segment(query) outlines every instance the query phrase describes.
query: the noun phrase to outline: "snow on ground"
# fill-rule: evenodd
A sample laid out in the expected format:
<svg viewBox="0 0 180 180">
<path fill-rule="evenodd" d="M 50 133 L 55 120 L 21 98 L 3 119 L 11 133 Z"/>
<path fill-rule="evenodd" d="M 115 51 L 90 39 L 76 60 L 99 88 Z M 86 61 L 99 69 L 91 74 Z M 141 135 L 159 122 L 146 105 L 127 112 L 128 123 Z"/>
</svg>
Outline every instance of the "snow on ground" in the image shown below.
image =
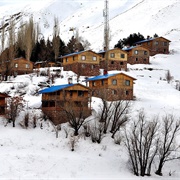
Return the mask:
<svg viewBox="0 0 180 180">
<path fill-rule="evenodd" d="M 28 85 L 25 87 L 26 91 L 24 98 L 28 103 L 28 107 L 26 106 L 25 111 L 21 113 L 16 123 L 16 127 L 12 129 L 12 124 L 6 124 L 6 120 L 1 120 L 0 125 L 0 177 L 7 179 L 93 179 L 91 180 L 100 179 L 140 179 L 132 174 L 127 166 L 128 158 L 127 154 L 123 146 L 114 144 L 108 133 L 101 144 L 92 143 L 92 141 L 88 138 L 79 137 L 74 152 L 71 151 L 70 141 L 71 137 L 65 138 L 64 128 L 67 124 L 64 124 L 61 131 L 59 131 L 59 138 L 55 138 L 55 133 L 52 124 L 47 121 L 39 120 L 35 129 L 33 129 L 31 125 L 28 129 L 23 129 L 19 124 L 28 108 L 31 113 L 40 117 L 40 112 L 39 108 L 41 104 L 41 95 L 32 96 L 31 90 L 38 88 L 38 82 L 47 80 L 47 77 L 41 76 L 37 77 L 36 73 L 29 75 L 21 75 L 11 79 L 9 84 L 4 82 L 0 83 L 0 89 L 7 92 L 10 88 L 13 96 L 17 86 L 26 82 Z M 134 93 L 137 100 L 133 101 L 132 116 L 135 116 L 140 109 L 143 108 L 149 117 L 157 114 L 161 116 L 172 113 L 178 117 L 180 117 L 179 108 L 180 110 L 180 92 L 175 89 L 174 84 L 175 80 L 180 80 L 178 61 L 179 61 L 179 53 L 167 55 L 156 55 L 150 59 L 151 64 L 147 65 L 128 65 L 129 70 L 127 73 L 136 78 L 134 89 Z M 169 179 L 168 173 L 173 171 L 173 179 L 180 178 L 180 174 L 179 170 L 180 164 L 179 160 L 166 164 L 163 172 L 165 176 L 160 179 Z M 66 84 L 68 81 L 68 77 L 72 77 L 74 84 L 77 79 L 76 75 L 72 72 L 61 71 L 61 77 L 56 79 L 54 85 L 59 84 Z M 174 79 L 169 85 L 165 79 L 165 74 L 168 68 L 174 77 Z M 99 98 L 92 98 L 92 108 L 97 109 L 99 101 Z M 144 179 L 159 179 L 160 177 L 156 176 L 152 170 L 152 176 Z M 14 84 L 15 89 L 11 89 Z"/>
</svg>

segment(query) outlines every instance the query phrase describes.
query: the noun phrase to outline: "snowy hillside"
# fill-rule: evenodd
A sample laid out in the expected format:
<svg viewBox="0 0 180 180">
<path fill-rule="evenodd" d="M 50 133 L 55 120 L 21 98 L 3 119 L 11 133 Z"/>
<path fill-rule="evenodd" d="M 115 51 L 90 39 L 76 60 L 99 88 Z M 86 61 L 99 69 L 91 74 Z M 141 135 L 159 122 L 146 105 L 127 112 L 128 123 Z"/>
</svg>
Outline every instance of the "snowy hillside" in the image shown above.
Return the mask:
<svg viewBox="0 0 180 180">
<path fill-rule="evenodd" d="M 168 163 L 164 166 L 162 178 L 154 174 L 157 163 L 153 162 L 152 177 L 135 177 L 128 167 L 128 155 L 123 145 L 119 145 L 115 144 L 109 133 L 104 137 L 101 144 L 93 143 L 89 138 L 79 137 L 76 144 L 74 153 L 71 150 L 70 144 L 71 138 L 70 136 L 72 129 L 68 128 L 69 134 L 67 139 L 65 130 L 68 124 L 63 124 L 58 138 L 55 137 L 55 132 L 51 122 L 40 119 L 41 96 L 34 92 L 39 91 L 38 82 L 47 80 L 47 77 L 43 76 L 37 77 L 36 73 L 28 75 L 20 75 L 15 78 L 12 77 L 8 82 L 0 82 L 0 92 L 8 92 L 11 96 L 22 94 L 26 102 L 26 106 L 17 119 L 15 128 L 4 119 L 0 117 L 0 179 L 6 179 L 11 180 L 18 179 L 23 180 L 38 179 L 53 179 L 57 180 L 62 179 L 94 180 L 135 179 L 157 180 L 161 179 L 166 180 L 180 180 L 180 161 L 176 160 Z M 132 106 L 131 116 L 135 118 L 139 111 L 143 108 L 149 118 L 155 115 L 163 116 L 169 113 L 174 114 L 178 119 L 180 116 L 180 92 L 175 87 L 177 82 L 180 81 L 180 75 L 179 71 L 180 67 L 180 39 L 179 35 L 180 27 L 180 18 L 179 14 L 180 0 L 153 1 L 151 0 L 136 0 L 132 1 L 124 0 L 109 0 L 110 11 L 111 47 L 121 38 L 127 37 L 130 33 L 139 32 L 144 35 L 150 35 L 157 34 L 170 40 L 170 55 L 158 55 L 151 57 L 149 65 L 128 65 L 129 70 L 127 73 L 137 79 L 134 85 L 134 94 L 136 98 Z M 104 4 L 104 0 L 81 0 L 71 0 L 65 1 L 61 0 L 25 1 L 15 0 L 13 1 L 0 1 L 0 18 L 7 18 L 11 14 L 22 12 L 22 17 L 26 19 L 29 15 L 34 14 L 37 22 L 41 24 L 42 32 L 46 37 L 51 35 L 54 15 L 60 16 L 61 24 L 61 29 L 62 39 L 67 41 L 72 36 L 73 32 L 69 31 L 70 26 L 79 28 L 80 35 L 89 40 L 93 49 L 98 50 L 102 48 L 103 38 L 103 22 L 102 11 Z M 29 129 L 24 129 L 20 124 L 28 110 L 31 115 L 30 120 L 35 114 L 39 118 L 35 130 L 30 123 Z M 54 85 L 67 83 L 68 77 L 73 77 L 73 82 L 77 82 L 77 75 L 71 72 L 61 71 L 61 78 L 55 79 Z M 168 69 L 171 73 L 173 80 L 168 84 L 164 77 Z M 92 108 L 97 109 L 99 102 L 98 98 L 92 98 Z M 180 145 L 180 137 L 177 141 Z M 169 175 L 170 171 L 172 174 L 171 178 Z M 85 78 L 81 76 L 81 81 Z"/>
<path fill-rule="evenodd" d="M 0 20 L 4 19 L 5 21 L 12 15 L 20 13 L 20 17 L 16 21 L 18 26 L 21 19 L 26 20 L 33 15 L 35 22 L 40 25 L 42 34 L 47 38 L 52 36 L 54 21 L 54 17 L 58 17 L 60 22 L 60 30 L 61 38 L 67 43 L 73 34 L 73 31 L 69 31 L 72 27 L 79 30 L 79 35 L 88 40 L 91 44 L 91 49 L 98 51 L 103 48 L 103 33 L 104 25 L 103 27 L 104 20 L 103 16 L 104 0 L 88 0 L 84 1 L 76 0 L 70 0 L 66 1 L 62 0 L 47 0 L 27 1 L 29 0 L 22 1 L 17 0 L 13 1 L 0 1 L 0 11 L 1 13 Z M 163 36 L 172 41 L 180 41 L 175 36 L 180 32 L 180 24 L 178 23 L 180 18 L 179 14 L 180 2 L 179 0 L 167 0 L 163 1 L 139 0 L 130 1 L 126 0 L 121 1 L 115 0 L 109 0 L 109 12 L 111 39 L 110 46 L 114 47 L 118 40 L 126 37 L 131 33 L 137 33 L 139 32 L 145 36 L 149 35 L 153 36 L 156 32 L 159 36 Z"/>
</svg>

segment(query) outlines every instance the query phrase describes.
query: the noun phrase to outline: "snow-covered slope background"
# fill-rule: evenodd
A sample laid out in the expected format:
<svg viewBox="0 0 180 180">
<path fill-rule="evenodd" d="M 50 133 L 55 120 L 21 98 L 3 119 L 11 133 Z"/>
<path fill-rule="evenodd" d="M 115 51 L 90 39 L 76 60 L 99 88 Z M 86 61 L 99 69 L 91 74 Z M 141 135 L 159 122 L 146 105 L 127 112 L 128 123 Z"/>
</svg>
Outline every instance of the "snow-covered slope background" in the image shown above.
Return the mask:
<svg viewBox="0 0 180 180">
<path fill-rule="evenodd" d="M 1 118 L 0 125 L 0 178 L 13 179 L 107 179 L 111 180 L 116 179 L 139 179 L 130 172 L 127 166 L 128 158 L 123 146 L 115 145 L 109 134 L 103 139 L 101 144 L 93 144 L 90 139 L 84 139 L 80 137 L 74 152 L 70 152 L 70 139 L 65 137 L 65 133 L 63 129 L 59 132 L 59 138 L 55 139 L 55 133 L 51 124 L 47 122 L 38 122 L 37 128 L 22 129 L 19 123 L 22 119 L 24 111 L 19 116 L 15 129 L 10 123 L 5 127 L 5 119 Z M 137 101 L 133 101 L 132 116 L 135 116 L 143 107 L 148 117 L 156 115 L 162 116 L 171 113 L 180 118 L 180 91 L 175 89 L 176 84 L 180 79 L 179 69 L 180 51 L 180 0 L 156 0 L 109 0 L 109 8 L 111 39 L 110 46 L 113 47 L 117 43 L 119 39 L 126 38 L 131 33 L 137 33 L 139 32 L 145 36 L 157 34 L 170 40 L 170 55 L 158 55 L 151 57 L 149 65 L 128 65 L 128 73 L 137 79 L 134 86 L 134 93 Z M 60 32 L 62 40 L 67 43 L 73 34 L 69 29 L 73 27 L 79 29 L 79 35 L 88 40 L 91 44 L 91 49 L 97 51 L 101 50 L 103 46 L 103 16 L 104 0 L 40 0 L 25 1 L 16 0 L 12 1 L 0 0 L 0 19 L 6 20 L 12 15 L 20 13 L 20 17 L 16 20 L 17 28 L 21 19 L 26 20 L 33 14 L 35 22 L 40 24 L 42 33 L 46 38 L 52 36 L 54 17 L 59 17 L 60 22 Z M 33 96 L 33 92 L 38 88 L 37 83 L 46 79 L 46 77 L 37 77 L 35 73 L 34 76 L 26 75 L 19 76 L 11 79 L 11 83 L 0 82 L 0 92 L 10 92 L 10 95 L 15 95 L 16 89 L 20 84 L 24 83 L 28 84 L 21 90 L 26 93 L 24 97 L 30 111 L 38 116 L 40 112 L 38 108 L 41 106 L 41 95 L 37 96 Z M 152 170 L 152 176 L 146 179 L 180 179 L 180 161 L 175 161 L 166 164 L 163 171 L 164 177 L 157 177 Z M 76 75 L 71 72 L 62 71 L 63 78 L 56 79 L 55 84 L 62 84 L 66 83 L 69 76 L 73 77 L 74 82 L 76 82 Z M 170 70 L 171 74 L 174 78 L 169 85 L 165 79 L 166 70 Z M 93 98 L 92 105 L 95 110 L 99 102 L 97 98 Z M 172 172 L 172 177 L 169 177 L 169 172 Z M 39 127 L 43 124 L 43 130 Z M 180 137 L 176 142 L 180 142 Z M 13 85 L 15 89 L 11 89 Z"/>
</svg>

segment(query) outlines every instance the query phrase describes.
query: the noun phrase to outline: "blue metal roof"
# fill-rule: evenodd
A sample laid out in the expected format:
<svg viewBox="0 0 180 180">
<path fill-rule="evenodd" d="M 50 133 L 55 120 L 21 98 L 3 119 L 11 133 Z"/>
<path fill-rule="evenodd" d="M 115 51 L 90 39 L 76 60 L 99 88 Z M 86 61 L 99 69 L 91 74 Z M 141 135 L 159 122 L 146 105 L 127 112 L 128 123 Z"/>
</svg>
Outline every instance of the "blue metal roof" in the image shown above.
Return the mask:
<svg viewBox="0 0 180 180">
<path fill-rule="evenodd" d="M 97 80 L 106 79 L 112 76 L 114 76 L 120 73 L 115 73 L 117 74 L 111 74 L 101 75 L 90 78 L 89 78 L 85 81 L 90 81 Z"/>
<path fill-rule="evenodd" d="M 150 38 L 148 39 L 143 40 L 133 43 L 136 44 L 143 43 L 144 42 L 148 42 L 154 40 L 156 38 Z"/>
<path fill-rule="evenodd" d="M 39 94 L 49 93 L 56 92 L 56 91 L 64 89 L 75 85 L 76 84 L 65 84 L 63 85 L 51 86 L 51 87 L 44 89 L 40 91 L 39 90 Z"/>
<path fill-rule="evenodd" d="M 83 50 L 85 51 L 80 51 L 68 54 L 65 55 L 60 57 L 61 58 L 67 57 L 80 54 L 81 53 L 88 51 L 92 51 L 90 50 Z"/>
</svg>

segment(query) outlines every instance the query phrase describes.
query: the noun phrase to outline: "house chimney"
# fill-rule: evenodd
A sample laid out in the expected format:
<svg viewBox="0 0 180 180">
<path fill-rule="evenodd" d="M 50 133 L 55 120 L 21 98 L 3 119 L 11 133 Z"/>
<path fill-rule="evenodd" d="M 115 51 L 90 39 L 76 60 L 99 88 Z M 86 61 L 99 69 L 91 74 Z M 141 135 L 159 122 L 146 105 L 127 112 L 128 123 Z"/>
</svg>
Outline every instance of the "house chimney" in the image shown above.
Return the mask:
<svg viewBox="0 0 180 180">
<path fill-rule="evenodd" d="M 104 47 L 104 51 L 108 50 L 106 49 L 108 48 Z"/>
<path fill-rule="evenodd" d="M 150 36 L 148 34 L 147 39 L 150 39 Z"/>
<path fill-rule="evenodd" d="M 109 72 L 105 69 L 104 68 L 103 75 L 107 75 L 108 73 Z"/>
<path fill-rule="evenodd" d="M 75 49 L 75 52 L 79 52 L 79 50 L 77 49 Z"/>
<path fill-rule="evenodd" d="M 72 77 L 69 77 L 68 80 L 68 84 L 72 84 Z"/>
</svg>

